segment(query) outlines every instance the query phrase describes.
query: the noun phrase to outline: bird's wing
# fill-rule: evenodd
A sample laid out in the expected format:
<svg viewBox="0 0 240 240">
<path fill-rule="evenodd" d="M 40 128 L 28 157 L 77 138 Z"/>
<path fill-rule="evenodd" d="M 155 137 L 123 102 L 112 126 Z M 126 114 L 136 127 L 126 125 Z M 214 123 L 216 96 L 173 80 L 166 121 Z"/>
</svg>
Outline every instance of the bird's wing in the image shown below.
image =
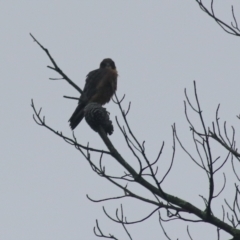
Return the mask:
<svg viewBox="0 0 240 240">
<path fill-rule="evenodd" d="M 97 87 L 103 78 L 106 73 L 106 69 L 96 69 L 98 70 L 94 70 L 88 73 L 86 80 L 85 87 L 84 85 L 83 93 L 80 98 L 80 102 L 84 101 L 88 102 L 91 98 L 91 97 L 95 95 L 97 90 Z"/>
</svg>

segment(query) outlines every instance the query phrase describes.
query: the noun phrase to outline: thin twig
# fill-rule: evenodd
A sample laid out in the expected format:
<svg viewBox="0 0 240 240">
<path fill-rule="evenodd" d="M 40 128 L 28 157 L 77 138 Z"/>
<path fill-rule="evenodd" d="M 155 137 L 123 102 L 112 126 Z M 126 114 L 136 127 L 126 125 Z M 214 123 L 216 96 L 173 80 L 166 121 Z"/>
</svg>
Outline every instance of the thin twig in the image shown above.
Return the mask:
<svg viewBox="0 0 240 240">
<path fill-rule="evenodd" d="M 30 35 L 33 39 L 47 55 L 52 63 L 54 67 L 49 66 L 47 67 L 59 73 L 63 78 L 64 79 L 72 86 L 81 94 L 84 92 L 68 77 L 61 69 L 60 69 L 55 61 L 48 50 L 48 49 L 43 46 L 30 32 Z"/>
</svg>

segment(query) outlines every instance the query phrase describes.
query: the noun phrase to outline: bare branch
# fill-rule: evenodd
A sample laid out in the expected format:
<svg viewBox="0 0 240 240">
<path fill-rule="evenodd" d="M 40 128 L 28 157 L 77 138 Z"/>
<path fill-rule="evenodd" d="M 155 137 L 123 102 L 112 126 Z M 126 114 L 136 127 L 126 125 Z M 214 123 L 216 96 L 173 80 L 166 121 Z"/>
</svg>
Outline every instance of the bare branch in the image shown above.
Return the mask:
<svg viewBox="0 0 240 240">
<path fill-rule="evenodd" d="M 163 177 L 161 181 L 159 181 L 159 184 L 163 184 L 162 183 L 165 179 L 169 173 L 172 168 L 175 155 L 175 134 L 176 130 L 175 123 L 172 127 L 173 141 L 173 150 L 171 162 L 169 167 L 167 171 Z"/>
<path fill-rule="evenodd" d="M 226 178 L 225 173 L 223 173 L 224 179 L 223 187 L 222 188 L 219 192 L 219 193 L 214 196 L 213 197 L 213 198 L 217 198 L 223 191 L 226 185 Z"/>
<path fill-rule="evenodd" d="M 127 197 L 127 195 L 120 196 L 116 197 L 108 198 L 98 200 L 94 200 L 87 195 L 85 196 L 91 201 L 96 203 L 110 200 L 114 200 L 121 199 Z"/>
<path fill-rule="evenodd" d="M 172 240 L 171 239 L 166 232 L 162 224 L 161 215 L 160 216 L 160 211 L 158 211 L 159 217 L 159 223 L 164 234 L 168 240 Z"/>
<path fill-rule="evenodd" d="M 126 220 L 128 219 L 121 217 L 123 218 L 119 218 L 118 213 L 118 208 L 116 211 L 116 219 L 110 216 L 107 212 L 103 206 L 103 210 L 106 216 L 113 221 L 117 223 L 124 224 L 134 224 L 142 222 L 151 217 L 154 213 L 160 209 L 160 207 L 158 207 L 155 209 L 149 214 L 145 217 L 139 220 L 129 222 L 129 221 Z M 122 210 L 122 206 L 121 204 L 121 208 Z M 121 209 L 121 213 L 122 215 L 122 211 Z"/>
<path fill-rule="evenodd" d="M 47 67 L 55 71 L 60 74 L 63 78 L 64 79 L 72 86 L 81 94 L 84 92 L 68 77 L 61 69 L 60 69 L 55 61 L 49 52 L 47 48 L 45 48 L 30 32 L 30 35 L 33 39 L 47 55 L 52 63 L 54 67 L 50 67 L 50 66 Z"/>
<path fill-rule="evenodd" d="M 235 27 L 231 21 L 231 25 L 228 24 L 224 22 L 217 17 L 216 16 L 214 12 L 214 8 L 213 3 L 214 5 L 214 0 L 211 0 L 211 10 L 208 10 L 207 7 L 205 7 L 201 0 L 196 0 L 196 1 L 201 9 L 202 10 L 208 15 L 215 20 L 218 25 L 226 32 L 229 34 L 240 37 L 240 29 L 239 29 L 235 15 L 233 6 L 231 7 L 233 19 L 234 19 Z"/>
<path fill-rule="evenodd" d="M 63 135 L 62 132 L 59 132 L 53 129 L 45 123 L 45 117 L 41 118 L 40 114 L 42 109 L 41 107 L 38 113 L 34 105 L 33 98 L 31 101 L 31 107 L 32 107 L 35 114 L 33 116 L 34 121 L 39 125 L 44 127 L 46 128 L 55 134 L 60 137 L 66 142 L 71 145 L 74 145 L 76 147 L 82 148 L 89 151 L 97 152 L 107 154 L 112 154 L 110 152 L 98 149 L 87 147 L 89 146 L 80 145 L 82 144 L 77 143 L 76 139 L 72 139 Z"/>
<path fill-rule="evenodd" d="M 66 96 L 62 96 L 65 98 L 75 100 L 79 100 L 79 97 L 74 97 Z"/>
<path fill-rule="evenodd" d="M 189 226 L 187 224 L 187 232 L 190 239 L 191 240 L 193 240 L 193 238 L 192 238 L 189 230 Z"/>
<path fill-rule="evenodd" d="M 93 228 L 93 231 L 96 236 L 99 237 L 111 239 L 117 240 L 119 239 L 115 237 L 111 234 L 108 235 L 110 236 L 108 236 L 104 234 L 103 233 L 98 223 L 98 220 L 96 220 L 96 227 Z M 97 233 L 97 229 L 98 231 L 100 233 Z"/>
</svg>

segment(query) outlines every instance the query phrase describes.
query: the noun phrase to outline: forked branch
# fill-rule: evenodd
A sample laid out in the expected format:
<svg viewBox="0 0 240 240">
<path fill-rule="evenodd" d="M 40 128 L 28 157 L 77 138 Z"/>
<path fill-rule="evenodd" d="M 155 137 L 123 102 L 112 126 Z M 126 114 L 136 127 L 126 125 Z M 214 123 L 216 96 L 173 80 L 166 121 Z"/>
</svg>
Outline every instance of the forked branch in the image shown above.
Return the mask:
<svg viewBox="0 0 240 240">
<path fill-rule="evenodd" d="M 218 17 L 215 15 L 214 6 L 214 0 L 211 0 L 211 5 L 209 10 L 203 3 L 202 0 L 196 0 L 201 10 L 202 10 L 208 15 L 215 20 L 218 25 L 226 32 L 229 34 L 239 37 L 240 35 L 240 28 L 239 28 L 237 20 L 235 15 L 234 8 L 235 7 L 231 6 L 231 10 L 233 19 L 233 23 L 232 21 L 231 24 L 228 24 L 223 21 Z"/>
</svg>

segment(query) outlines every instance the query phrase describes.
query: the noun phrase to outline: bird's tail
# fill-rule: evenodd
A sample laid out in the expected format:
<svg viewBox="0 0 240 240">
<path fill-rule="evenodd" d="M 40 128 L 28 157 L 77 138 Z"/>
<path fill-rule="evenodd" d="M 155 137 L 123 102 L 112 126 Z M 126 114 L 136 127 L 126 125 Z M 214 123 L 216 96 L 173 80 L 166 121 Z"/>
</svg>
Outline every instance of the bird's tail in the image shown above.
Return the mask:
<svg viewBox="0 0 240 240">
<path fill-rule="evenodd" d="M 84 110 L 85 104 L 81 103 L 79 103 L 79 105 L 77 107 L 69 120 L 71 129 L 74 130 L 79 123 L 80 123 L 84 116 Z"/>
</svg>

